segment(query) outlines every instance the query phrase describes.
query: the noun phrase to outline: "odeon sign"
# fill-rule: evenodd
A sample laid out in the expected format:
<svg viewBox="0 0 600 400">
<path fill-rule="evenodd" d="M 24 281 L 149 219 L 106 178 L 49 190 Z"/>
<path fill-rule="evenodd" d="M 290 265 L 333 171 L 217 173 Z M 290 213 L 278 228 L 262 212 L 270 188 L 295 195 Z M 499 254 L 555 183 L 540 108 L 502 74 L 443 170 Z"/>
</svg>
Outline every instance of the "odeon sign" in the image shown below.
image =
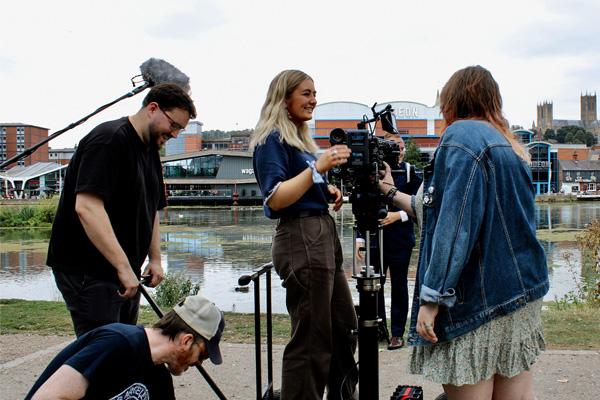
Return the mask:
<svg viewBox="0 0 600 400">
<path fill-rule="evenodd" d="M 418 108 L 416 107 L 406 107 L 404 108 L 399 108 L 394 110 L 394 112 L 397 118 L 417 118 L 419 117 Z"/>
<path fill-rule="evenodd" d="M 530 164 L 530 168 L 535 169 L 547 169 L 551 168 L 552 164 L 552 162 L 548 161 L 532 161 L 528 164 Z"/>
<path fill-rule="evenodd" d="M 391 104 L 394 110 L 394 113 L 397 119 L 412 118 L 416 119 L 420 117 L 421 112 L 419 112 L 423 110 L 423 105 L 415 105 L 414 103 L 400 102 L 393 102 L 389 104 Z M 422 114 L 425 115 L 425 113 Z"/>
</svg>

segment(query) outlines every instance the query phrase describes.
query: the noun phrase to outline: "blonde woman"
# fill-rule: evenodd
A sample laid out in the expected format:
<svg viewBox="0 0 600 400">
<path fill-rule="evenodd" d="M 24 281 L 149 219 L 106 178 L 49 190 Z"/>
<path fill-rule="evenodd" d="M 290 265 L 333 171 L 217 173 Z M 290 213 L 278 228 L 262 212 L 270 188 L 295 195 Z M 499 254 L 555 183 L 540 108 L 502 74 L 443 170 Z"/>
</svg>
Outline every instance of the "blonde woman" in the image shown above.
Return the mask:
<svg viewBox="0 0 600 400">
<path fill-rule="evenodd" d="M 356 338 L 349 332 L 357 327 L 357 320 L 346 276 L 342 267 L 342 251 L 335 224 L 328 210 L 329 198 L 334 201 L 333 209 L 337 212 L 343 203 L 340 190 L 327 184 L 323 175 L 334 166 L 345 163 L 350 155 L 349 149 L 342 145 L 333 146 L 317 158 L 317 147 L 309 132 L 306 121 L 310 120 L 317 102 L 314 81 L 305 73 L 295 70 L 286 70 L 277 75 L 271 83 L 251 142 L 254 169 L 264 200 L 265 216 L 279 220 L 272 246 L 273 264 L 286 289 L 286 305 L 291 318 L 291 338 L 284 351 L 282 374 L 282 399 L 322 399 L 326 386 L 329 399 L 356 399 L 355 387 L 358 377 L 354 357 Z"/>
</svg>

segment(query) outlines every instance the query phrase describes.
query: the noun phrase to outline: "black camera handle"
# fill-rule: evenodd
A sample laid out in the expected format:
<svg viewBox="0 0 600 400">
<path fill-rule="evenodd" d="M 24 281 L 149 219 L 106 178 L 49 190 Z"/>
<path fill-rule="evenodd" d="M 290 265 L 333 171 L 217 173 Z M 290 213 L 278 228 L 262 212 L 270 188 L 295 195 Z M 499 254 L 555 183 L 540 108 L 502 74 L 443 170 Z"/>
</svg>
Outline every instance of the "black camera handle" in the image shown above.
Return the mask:
<svg viewBox="0 0 600 400">
<path fill-rule="evenodd" d="M 373 113 L 373 118 L 368 119 L 366 116 L 363 116 L 363 120 L 357 124 L 357 129 L 366 129 L 366 125 L 372 122 L 376 122 L 380 120 L 382 115 L 389 114 L 393 112 L 392 104 L 388 104 L 385 108 L 380 111 L 376 111 L 375 108 L 379 103 L 375 102 L 371 109 Z M 373 131 L 370 131 L 371 135 L 373 134 Z M 389 132 L 392 133 L 398 133 L 396 132 Z"/>
</svg>

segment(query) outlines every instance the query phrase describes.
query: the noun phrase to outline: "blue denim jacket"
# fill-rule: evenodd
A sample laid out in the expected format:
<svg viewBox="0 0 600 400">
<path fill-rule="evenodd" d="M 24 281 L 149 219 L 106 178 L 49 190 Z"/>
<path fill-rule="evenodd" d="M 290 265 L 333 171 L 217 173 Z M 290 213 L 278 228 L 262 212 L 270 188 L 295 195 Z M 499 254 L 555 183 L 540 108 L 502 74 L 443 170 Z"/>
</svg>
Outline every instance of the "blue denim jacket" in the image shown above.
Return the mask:
<svg viewBox="0 0 600 400">
<path fill-rule="evenodd" d="M 473 330 L 497 317 L 511 313 L 544 296 L 549 288 L 548 273 L 545 252 L 536 237 L 534 195 L 530 168 L 513 150 L 510 144 L 492 125 L 479 121 L 458 121 L 447 128 L 431 163 L 424 170 L 423 220 L 418 268 L 408 343 L 414 345 L 432 344 L 420 338 L 416 332 L 417 316 L 420 304 L 436 302 L 440 305 L 434 328 L 439 343 L 450 340 Z"/>
</svg>

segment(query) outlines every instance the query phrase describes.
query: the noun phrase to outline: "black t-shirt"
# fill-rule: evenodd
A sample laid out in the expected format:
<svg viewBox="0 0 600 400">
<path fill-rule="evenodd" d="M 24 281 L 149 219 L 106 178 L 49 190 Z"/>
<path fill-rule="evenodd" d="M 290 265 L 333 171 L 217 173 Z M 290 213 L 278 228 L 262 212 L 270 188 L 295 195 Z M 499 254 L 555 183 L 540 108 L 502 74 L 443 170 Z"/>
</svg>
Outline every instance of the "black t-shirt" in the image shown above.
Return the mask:
<svg viewBox="0 0 600 400">
<path fill-rule="evenodd" d="M 84 399 L 120 400 L 165 399 L 175 399 L 172 378 L 164 364 L 156 365 L 152 362 L 150 349 L 146 333 L 143 326 L 135 326 L 117 323 L 108 325 L 92 330 L 79 338 L 60 352 L 48 366 L 34 385 L 25 400 L 30 399 L 44 382 L 58 370 L 64 364 L 68 365 L 76 370 L 88 379 L 89 385 Z"/>
<path fill-rule="evenodd" d="M 134 271 L 139 277 L 141 267 L 149 251 L 156 212 L 166 205 L 161 163 L 157 149 L 143 143 L 126 116 L 118 120 L 107 122 L 98 126 L 82 139 L 67 169 L 63 190 L 53 225 L 49 246 L 47 264 L 53 268 L 66 272 L 83 273 L 118 282 L 118 277 L 115 269 L 94 246 L 87 236 L 75 211 L 75 201 L 77 193 L 83 191 L 93 191 L 103 198 L 105 208 L 118 241 L 125 252 Z"/>
</svg>

